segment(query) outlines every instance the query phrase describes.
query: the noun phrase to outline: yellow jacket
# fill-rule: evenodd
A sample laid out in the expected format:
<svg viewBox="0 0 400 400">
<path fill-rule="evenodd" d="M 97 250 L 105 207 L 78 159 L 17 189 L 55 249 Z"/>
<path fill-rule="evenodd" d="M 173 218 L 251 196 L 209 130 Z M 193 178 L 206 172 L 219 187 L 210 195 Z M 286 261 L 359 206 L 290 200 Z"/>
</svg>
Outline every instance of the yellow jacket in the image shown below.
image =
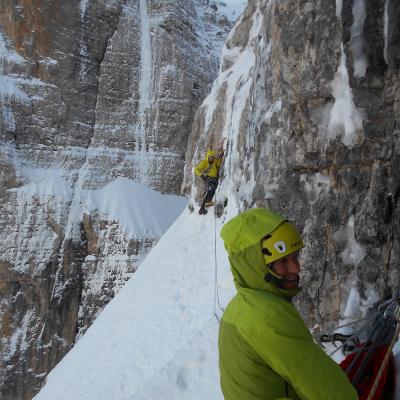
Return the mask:
<svg viewBox="0 0 400 400">
<path fill-rule="evenodd" d="M 195 174 L 200 177 L 201 175 L 207 176 L 213 178 L 217 178 L 219 175 L 219 170 L 221 166 L 222 160 L 219 158 L 217 158 L 216 153 L 212 150 L 208 150 L 204 159 L 198 163 L 198 164 L 194 169 Z M 209 156 L 214 156 L 214 160 L 211 164 L 208 160 Z"/>
</svg>

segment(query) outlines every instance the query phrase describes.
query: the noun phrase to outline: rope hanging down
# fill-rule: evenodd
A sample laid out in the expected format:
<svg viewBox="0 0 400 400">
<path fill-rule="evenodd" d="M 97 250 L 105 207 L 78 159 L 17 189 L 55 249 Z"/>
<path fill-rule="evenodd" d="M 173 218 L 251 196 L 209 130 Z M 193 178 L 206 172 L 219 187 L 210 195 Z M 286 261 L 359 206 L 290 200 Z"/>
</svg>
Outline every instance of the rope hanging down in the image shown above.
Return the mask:
<svg viewBox="0 0 400 400">
<path fill-rule="evenodd" d="M 214 209 L 214 314 L 219 324 L 220 320 L 220 319 L 217 312 L 217 304 L 220 311 L 224 312 L 224 310 L 220 304 L 218 282 L 218 272 L 217 251 L 217 220 L 216 215 Z M 217 204 L 217 196 L 215 193 L 215 204 Z"/>
<path fill-rule="evenodd" d="M 217 249 L 217 218 L 215 210 L 214 206 L 214 315 L 219 324 L 220 320 L 217 311 L 217 306 L 222 313 L 226 310 L 221 306 L 219 296 L 218 273 Z M 219 151 L 224 151 L 224 143 L 226 139 L 222 139 L 219 147 Z M 214 204 L 216 205 L 218 204 L 217 197 L 217 189 L 215 192 L 215 198 Z M 225 157 L 224 156 L 220 169 L 221 172 L 223 166 L 225 162 Z"/>
</svg>

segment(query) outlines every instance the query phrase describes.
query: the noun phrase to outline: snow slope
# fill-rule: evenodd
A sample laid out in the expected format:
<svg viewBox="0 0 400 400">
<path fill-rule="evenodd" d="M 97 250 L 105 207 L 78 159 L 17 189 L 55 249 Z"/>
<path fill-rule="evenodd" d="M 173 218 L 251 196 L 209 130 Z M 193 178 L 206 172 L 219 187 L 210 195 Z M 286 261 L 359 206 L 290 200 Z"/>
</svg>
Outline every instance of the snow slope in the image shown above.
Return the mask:
<svg viewBox="0 0 400 400">
<path fill-rule="evenodd" d="M 45 386 L 35 399 L 104 400 L 171 399 L 223 399 L 219 387 L 219 377 L 217 361 L 217 335 L 218 323 L 214 315 L 214 294 L 215 248 L 218 267 L 218 281 L 221 291 L 220 304 L 226 304 L 234 292 L 228 261 L 219 234 L 221 221 L 215 222 L 212 212 L 203 218 L 186 210 L 152 250 L 135 275 L 109 304 L 87 332 L 54 370 L 49 375 Z"/>
</svg>

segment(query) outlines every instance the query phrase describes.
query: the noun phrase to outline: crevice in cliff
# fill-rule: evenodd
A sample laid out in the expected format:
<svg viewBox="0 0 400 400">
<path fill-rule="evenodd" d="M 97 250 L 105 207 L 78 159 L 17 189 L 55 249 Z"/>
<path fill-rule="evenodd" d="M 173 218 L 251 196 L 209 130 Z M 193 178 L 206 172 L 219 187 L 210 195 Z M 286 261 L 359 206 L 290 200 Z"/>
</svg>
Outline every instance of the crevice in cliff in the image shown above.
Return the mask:
<svg viewBox="0 0 400 400">
<path fill-rule="evenodd" d="M 55 268 L 52 285 L 50 302 L 52 313 L 63 312 L 65 305 L 61 304 L 60 299 L 68 298 L 69 308 L 75 310 L 69 311 L 68 320 L 72 325 L 66 333 L 68 337 L 64 337 L 63 332 L 57 332 L 67 342 L 67 351 L 62 353 L 56 363 L 65 355 L 69 348 L 74 345 L 75 337 L 79 330 L 78 321 L 78 316 L 83 287 L 81 266 L 87 254 L 87 249 L 85 245 L 87 240 L 84 230 L 82 228 L 82 223 L 79 219 L 80 211 L 81 190 L 80 186 L 84 172 L 88 162 L 88 152 L 94 139 L 96 120 L 96 112 L 98 104 L 98 96 L 100 83 L 101 67 L 111 39 L 115 35 L 126 0 L 123 0 L 122 4 L 118 7 L 118 12 L 114 18 L 107 22 L 111 29 L 109 35 L 105 38 L 104 43 L 98 63 L 96 74 L 97 76 L 97 87 L 95 88 L 94 117 L 89 140 L 87 142 L 86 151 L 80 167 L 72 184 L 72 195 L 67 215 L 67 219 L 64 232 L 55 251 Z M 43 325 L 45 325 L 48 318 L 53 319 L 49 313 L 49 316 L 43 319 Z"/>
<path fill-rule="evenodd" d="M 115 19 L 116 19 L 114 25 L 108 20 L 106 21 L 111 31 L 108 37 L 105 39 L 101 54 L 101 56 L 98 61 L 98 70 L 97 75 L 98 77 L 97 82 L 97 86 L 95 91 L 96 95 L 96 99 L 94 103 L 94 117 L 93 124 L 91 128 L 91 135 L 87 145 L 86 149 L 90 148 L 93 139 L 94 133 L 94 128 L 96 124 L 97 116 L 96 112 L 98 104 L 98 96 L 100 83 L 101 73 L 101 67 L 105 57 L 105 55 L 109 46 L 110 41 L 114 36 L 118 28 L 119 23 L 121 15 L 126 4 L 127 0 L 123 0 L 121 5 L 120 5 L 117 13 Z M 87 152 L 85 158 L 82 166 L 86 164 L 87 158 Z"/>
<path fill-rule="evenodd" d="M 323 266 L 322 276 L 321 281 L 318 288 L 316 292 L 317 309 L 318 315 L 318 320 L 319 318 L 318 324 L 320 324 L 324 320 L 322 311 L 321 310 L 321 295 L 323 295 L 323 288 L 326 274 L 327 270 L 327 265 L 328 263 L 325 254 L 325 260 Z M 325 244 L 328 243 L 328 239 L 326 231 L 325 232 Z"/>
</svg>

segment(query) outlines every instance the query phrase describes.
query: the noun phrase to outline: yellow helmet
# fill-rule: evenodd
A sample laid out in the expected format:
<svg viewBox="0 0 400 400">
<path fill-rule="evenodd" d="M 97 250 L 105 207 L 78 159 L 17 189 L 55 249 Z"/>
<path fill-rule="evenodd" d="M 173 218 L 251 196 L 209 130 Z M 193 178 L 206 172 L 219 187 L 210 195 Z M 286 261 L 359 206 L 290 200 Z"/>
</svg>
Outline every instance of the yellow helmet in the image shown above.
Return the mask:
<svg viewBox="0 0 400 400">
<path fill-rule="evenodd" d="M 262 243 L 262 251 L 264 255 L 265 263 L 268 265 L 279 259 L 284 257 L 304 247 L 303 242 L 299 234 L 294 225 L 287 221 L 284 221 L 272 232 L 263 238 Z"/>
</svg>

